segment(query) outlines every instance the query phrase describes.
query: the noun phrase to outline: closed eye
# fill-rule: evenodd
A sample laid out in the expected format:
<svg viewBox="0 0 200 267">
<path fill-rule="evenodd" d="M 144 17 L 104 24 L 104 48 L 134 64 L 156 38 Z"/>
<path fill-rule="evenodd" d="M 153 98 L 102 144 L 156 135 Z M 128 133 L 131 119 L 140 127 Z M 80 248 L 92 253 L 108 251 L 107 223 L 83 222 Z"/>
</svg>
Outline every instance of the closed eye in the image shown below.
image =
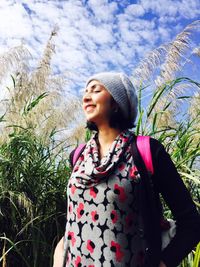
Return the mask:
<svg viewBox="0 0 200 267">
<path fill-rule="evenodd" d="M 91 88 L 92 91 L 95 92 L 100 91 L 99 86 L 97 85 L 93 85 Z"/>
<path fill-rule="evenodd" d="M 84 94 L 90 93 L 94 93 L 92 92 L 97 93 L 98 93 L 102 91 L 103 89 L 101 84 L 94 84 L 90 87 L 91 86 L 87 87 L 84 91 Z"/>
</svg>

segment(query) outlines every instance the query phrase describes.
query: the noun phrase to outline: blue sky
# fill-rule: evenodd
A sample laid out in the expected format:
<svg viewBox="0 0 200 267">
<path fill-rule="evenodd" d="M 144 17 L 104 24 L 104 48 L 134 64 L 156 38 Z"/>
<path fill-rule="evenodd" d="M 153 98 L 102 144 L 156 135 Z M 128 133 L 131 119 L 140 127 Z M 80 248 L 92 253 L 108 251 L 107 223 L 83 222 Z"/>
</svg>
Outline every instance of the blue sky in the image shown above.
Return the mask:
<svg viewBox="0 0 200 267">
<path fill-rule="evenodd" d="M 0 53 L 3 53 L 9 49 L 23 42 L 29 50 L 36 61 L 39 58 L 48 39 L 51 31 L 56 24 L 59 28 L 59 32 L 54 41 L 56 46 L 56 53 L 53 58 L 53 69 L 55 73 L 60 73 L 72 81 L 72 88 L 80 89 L 83 85 L 85 81 L 91 74 L 102 71 L 122 71 L 131 75 L 141 59 L 145 57 L 148 52 L 162 44 L 169 42 L 190 23 L 195 20 L 200 19 L 200 0 L 140 0 L 136 1 L 122 0 L 113 1 L 109 0 L 68 0 L 64 1 L 38 0 L 37 1 L 31 0 L 24 1 L 18 0 L 0 0 Z M 198 69 L 199 60 L 194 58 L 195 64 L 184 68 L 185 73 L 198 78 Z M 200 46 L 200 31 L 197 31 L 192 38 L 192 49 L 196 47 Z"/>
</svg>

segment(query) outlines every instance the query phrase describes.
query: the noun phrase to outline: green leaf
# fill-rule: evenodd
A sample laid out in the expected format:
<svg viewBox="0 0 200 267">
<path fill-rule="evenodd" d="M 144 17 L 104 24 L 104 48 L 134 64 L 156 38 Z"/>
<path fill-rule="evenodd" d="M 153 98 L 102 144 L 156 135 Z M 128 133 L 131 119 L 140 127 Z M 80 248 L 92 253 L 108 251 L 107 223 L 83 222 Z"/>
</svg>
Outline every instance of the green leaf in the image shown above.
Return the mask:
<svg viewBox="0 0 200 267">
<path fill-rule="evenodd" d="M 34 99 L 29 101 L 29 103 L 25 106 L 24 110 L 23 115 L 27 115 L 35 106 L 37 106 L 40 101 L 44 98 L 48 96 L 48 94 L 49 93 L 45 92 L 43 93 Z"/>
</svg>

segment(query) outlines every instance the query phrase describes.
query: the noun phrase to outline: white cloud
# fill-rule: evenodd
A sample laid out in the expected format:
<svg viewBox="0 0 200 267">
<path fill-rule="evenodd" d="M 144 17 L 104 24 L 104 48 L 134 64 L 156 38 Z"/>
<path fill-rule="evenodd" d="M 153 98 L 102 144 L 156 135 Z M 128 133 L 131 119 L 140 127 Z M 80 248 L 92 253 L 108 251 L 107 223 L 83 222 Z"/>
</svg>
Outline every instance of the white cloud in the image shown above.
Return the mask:
<svg viewBox="0 0 200 267">
<path fill-rule="evenodd" d="M 25 36 L 29 37 L 31 32 L 32 27 L 31 22 L 28 17 L 23 7 L 19 4 L 14 4 L 13 6 L 9 6 L 1 7 L 0 10 L 0 21 L 1 21 L 0 25 L 0 29 L 1 39 L 6 38 L 11 38 L 9 37 L 20 39 L 18 38 L 22 38 Z"/>
<path fill-rule="evenodd" d="M 164 27 L 160 26 L 158 29 L 158 33 L 160 36 L 161 40 L 165 41 L 169 40 L 170 36 L 170 34 L 168 30 Z"/>
<path fill-rule="evenodd" d="M 146 52 L 153 49 L 162 42 L 170 41 L 178 32 L 184 28 L 182 24 L 182 19 L 184 19 L 184 25 L 199 17 L 200 8 L 200 4 L 198 0 L 185 0 L 179 1 L 165 0 L 138 0 L 134 5 L 131 1 L 125 0 L 121 1 L 97 0 L 68 0 L 64 1 L 52 0 L 43 0 L 37 1 L 29 0 L 25 1 L 19 0 L 0 0 L 0 53 L 13 46 L 21 43 L 22 39 L 35 59 L 39 58 L 44 47 L 55 24 L 60 28 L 58 35 L 55 39 L 56 49 L 56 54 L 53 59 L 54 70 L 63 73 L 69 73 L 77 86 L 84 84 L 84 78 L 95 72 L 112 69 L 123 70 L 129 74 L 133 72 L 133 67 Z"/>
<path fill-rule="evenodd" d="M 128 5 L 128 7 L 126 9 L 125 13 L 131 16 L 139 17 L 144 15 L 145 13 L 145 11 L 143 7 L 141 6 L 143 5 L 135 4 L 130 4 L 132 5 Z"/>
<path fill-rule="evenodd" d="M 160 17 L 165 16 L 171 17 L 175 17 L 177 21 L 178 21 L 184 18 L 191 19 L 197 19 L 200 14 L 200 4 L 199 0 L 175 0 L 177 1 L 171 0 L 140 0 L 140 4 L 142 5 L 146 12 L 152 11 L 151 12 L 152 14 L 157 15 Z"/>
<path fill-rule="evenodd" d="M 179 6 L 180 10 L 179 8 L 179 13 L 184 17 L 188 19 L 194 19 L 198 18 L 199 20 L 200 16 L 200 1 L 194 0 L 182 0 Z"/>
<path fill-rule="evenodd" d="M 99 22 L 108 22 L 113 20 L 114 19 L 114 15 L 117 11 L 118 10 L 118 6 L 116 2 L 113 2 L 115 1 L 109 3 L 109 1 L 107 0 L 89 0 L 88 3 L 88 5 L 91 9 L 95 17 L 95 20 Z"/>
</svg>

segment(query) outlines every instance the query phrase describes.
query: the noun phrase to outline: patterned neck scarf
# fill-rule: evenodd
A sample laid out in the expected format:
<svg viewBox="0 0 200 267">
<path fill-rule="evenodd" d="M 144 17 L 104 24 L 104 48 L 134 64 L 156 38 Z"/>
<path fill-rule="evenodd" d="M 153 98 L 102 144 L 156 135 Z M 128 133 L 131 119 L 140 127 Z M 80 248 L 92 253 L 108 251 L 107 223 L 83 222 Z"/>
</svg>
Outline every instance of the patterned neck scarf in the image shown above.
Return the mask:
<svg viewBox="0 0 200 267">
<path fill-rule="evenodd" d="M 131 157 L 131 147 L 130 145 L 134 137 L 133 133 L 128 130 L 125 130 L 119 134 L 113 142 L 111 146 L 107 155 L 100 160 L 99 154 L 98 143 L 98 133 L 93 134 L 93 135 L 86 145 L 86 146 L 82 154 L 77 161 L 74 167 L 72 175 L 75 179 L 75 186 L 83 188 L 92 186 L 101 182 L 108 178 L 115 168 L 121 159 L 124 153 L 127 160 Z"/>
</svg>

